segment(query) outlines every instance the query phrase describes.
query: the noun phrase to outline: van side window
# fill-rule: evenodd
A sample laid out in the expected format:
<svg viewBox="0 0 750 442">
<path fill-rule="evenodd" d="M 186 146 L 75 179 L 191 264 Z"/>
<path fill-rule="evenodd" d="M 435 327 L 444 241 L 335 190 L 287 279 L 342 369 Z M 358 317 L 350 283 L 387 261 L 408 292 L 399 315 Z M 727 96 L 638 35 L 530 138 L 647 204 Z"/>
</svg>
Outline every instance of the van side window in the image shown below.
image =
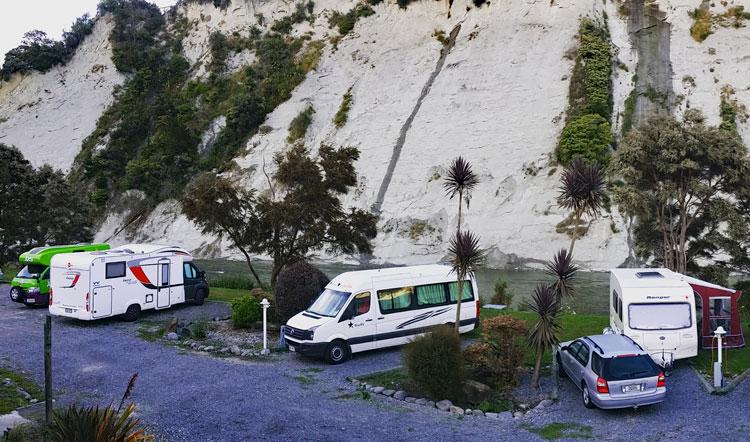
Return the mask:
<svg viewBox="0 0 750 442">
<path fill-rule="evenodd" d="M 119 278 L 124 277 L 126 272 L 126 266 L 125 262 L 115 262 L 111 263 L 107 263 L 106 266 L 105 273 L 106 279 Z"/>
<path fill-rule="evenodd" d="M 441 305 L 446 303 L 445 284 L 441 283 L 434 284 L 419 286 L 416 287 L 416 292 L 417 304 L 420 306 Z"/>
<path fill-rule="evenodd" d="M 472 281 L 466 280 L 463 285 L 463 292 L 462 301 L 469 301 L 474 300 L 473 289 L 471 282 Z M 452 302 L 456 302 L 456 295 L 458 292 L 458 282 L 450 282 L 449 285 L 449 290 L 450 296 L 449 300 Z"/>
<path fill-rule="evenodd" d="M 183 265 L 184 273 L 184 277 L 188 279 L 195 279 L 198 277 L 195 268 L 189 263 L 184 263 Z"/>
<path fill-rule="evenodd" d="M 352 302 L 351 308 L 353 312 L 353 317 L 368 313 L 370 310 L 370 302 L 371 296 L 370 292 L 365 292 L 356 294 Z"/>
<path fill-rule="evenodd" d="M 390 289 L 378 291 L 378 300 L 381 313 L 388 313 L 407 309 L 411 307 L 412 299 L 412 295 L 414 291 L 414 287 L 404 287 L 402 288 Z"/>
</svg>

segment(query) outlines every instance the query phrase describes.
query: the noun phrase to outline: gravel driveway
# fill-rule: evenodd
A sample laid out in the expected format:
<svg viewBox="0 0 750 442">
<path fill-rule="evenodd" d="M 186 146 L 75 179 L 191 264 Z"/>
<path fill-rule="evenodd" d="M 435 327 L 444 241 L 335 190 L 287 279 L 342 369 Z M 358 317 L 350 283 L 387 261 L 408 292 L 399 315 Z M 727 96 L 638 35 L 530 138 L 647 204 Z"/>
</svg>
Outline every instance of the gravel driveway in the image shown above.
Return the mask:
<svg viewBox="0 0 750 442">
<path fill-rule="evenodd" d="M 504 440 L 523 441 L 540 439 L 525 428 L 555 422 L 574 422 L 592 427 L 596 439 L 619 440 L 746 440 L 750 425 L 750 382 L 746 382 L 727 396 L 719 397 L 706 394 L 699 386 L 688 368 L 679 368 L 668 381 L 672 388 L 666 403 L 636 411 L 601 411 L 584 409 L 574 386 L 569 381 L 563 382 L 560 402 L 517 421 L 503 421 L 467 416 L 461 419 L 434 409 L 376 397 L 368 401 L 351 397 L 352 389 L 344 378 L 394 367 L 399 364 L 400 356 L 398 349 L 365 353 L 342 365 L 332 366 L 285 353 L 270 362 L 247 362 L 195 354 L 157 342 L 147 342 L 137 337 L 138 324 L 109 320 L 87 323 L 53 317 L 53 382 L 60 400 L 90 403 L 118 400 L 131 374 L 138 371 L 139 377 L 132 399 L 137 403 L 139 415 L 162 440 L 176 441 L 313 440 L 341 441 L 362 440 Z M 43 376 L 43 320 L 46 309 L 32 309 L 9 301 L 7 284 L 0 287 L 0 364 L 29 370 L 40 383 Z M 147 320 L 161 320 L 174 316 L 189 318 L 223 316 L 227 307 L 221 304 L 207 303 L 203 306 L 186 306 L 143 316 Z M 723 417 L 719 419 L 703 419 L 714 413 Z"/>
</svg>

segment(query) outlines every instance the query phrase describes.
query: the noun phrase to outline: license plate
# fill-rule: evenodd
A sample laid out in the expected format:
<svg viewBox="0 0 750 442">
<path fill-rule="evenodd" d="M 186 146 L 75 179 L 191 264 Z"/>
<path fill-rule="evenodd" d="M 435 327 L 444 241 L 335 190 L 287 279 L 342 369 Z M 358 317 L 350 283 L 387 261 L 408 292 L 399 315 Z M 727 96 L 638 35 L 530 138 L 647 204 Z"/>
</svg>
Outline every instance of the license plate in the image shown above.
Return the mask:
<svg viewBox="0 0 750 442">
<path fill-rule="evenodd" d="M 65 308 L 65 313 L 73 313 L 73 309 L 67 308 Z"/>
<path fill-rule="evenodd" d="M 26 303 L 33 304 L 31 303 L 35 303 L 35 299 L 33 298 L 27 298 L 26 301 Z"/>
<path fill-rule="evenodd" d="M 296 352 L 296 348 L 295 347 L 290 345 L 291 346 L 288 346 L 290 352 Z"/>
<path fill-rule="evenodd" d="M 641 391 L 642 389 L 642 384 L 633 384 L 629 385 L 623 386 L 623 391 L 624 393 L 637 391 Z"/>
</svg>

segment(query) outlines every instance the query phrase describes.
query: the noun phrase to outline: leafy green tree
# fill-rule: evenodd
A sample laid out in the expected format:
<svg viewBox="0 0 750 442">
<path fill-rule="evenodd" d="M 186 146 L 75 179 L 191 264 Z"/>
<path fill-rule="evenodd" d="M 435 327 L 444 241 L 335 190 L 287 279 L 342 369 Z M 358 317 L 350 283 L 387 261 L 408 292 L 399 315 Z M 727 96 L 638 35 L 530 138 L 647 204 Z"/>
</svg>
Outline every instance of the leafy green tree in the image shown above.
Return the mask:
<svg viewBox="0 0 750 442">
<path fill-rule="evenodd" d="M 4 78 L 15 72 L 27 72 L 33 70 L 44 72 L 56 65 L 62 63 L 65 58 L 65 47 L 63 43 L 49 38 L 45 32 L 38 30 L 35 30 L 25 33 L 21 45 L 7 52 L 5 56 L 5 60 L 2 69 L 2 73 Z"/>
<path fill-rule="evenodd" d="M 750 163 L 746 147 L 735 133 L 707 126 L 696 115 L 689 115 L 684 122 L 668 116 L 653 117 L 638 128 L 628 133 L 614 158 L 613 171 L 622 177 L 623 184 L 615 188 L 615 199 L 638 218 L 637 239 L 640 244 L 640 254 L 646 258 L 652 257 L 666 267 L 681 273 L 685 273 L 697 258 L 716 256 L 718 251 L 735 249 L 737 261 L 746 253 L 738 241 L 738 236 L 747 231 L 747 205 L 745 197 L 750 194 Z"/>
<path fill-rule="evenodd" d="M 533 325 L 529 330 L 528 339 L 530 346 L 536 350 L 536 358 L 531 383 L 532 387 L 538 388 L 542 360 L 546 349 L 555 345 L 559 342 L 558 335 L 560 328 L 558 316 L 560 310 L 560 306 L 557 295 L 551 286 L 543 284 L 539 284 L 535 289 L 531 301 L 527 301 L 526 305 L 529 310 L 537 315 L 537 319 Z"/>
<path fill-rule="evenodd" d="M 457 275 L 458 283 L 458 291 L 456 297 L 456 318 L 454 326 L 457 334 L 459 334 L 461 310 L 461 305 L 465 281 L 476 269 L 482 265 L 485 259 L 485 251 L 479 248 L 479 238 L 469 231 L 464 231 L 455 233 L 457 234 L 451 239 L 449 250 L 452 270 Z"/>
</svg>

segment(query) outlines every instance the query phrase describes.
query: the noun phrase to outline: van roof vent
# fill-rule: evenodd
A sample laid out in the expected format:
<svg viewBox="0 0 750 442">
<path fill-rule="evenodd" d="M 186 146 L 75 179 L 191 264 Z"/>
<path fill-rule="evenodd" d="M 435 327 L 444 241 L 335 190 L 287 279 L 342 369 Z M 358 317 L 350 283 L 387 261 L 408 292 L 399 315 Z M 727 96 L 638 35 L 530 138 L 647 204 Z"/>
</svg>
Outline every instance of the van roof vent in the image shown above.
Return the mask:
<svg viewBox="0 0 750 442">
<path fill-rule="evenodd" d="M 636 276 L 639 278 L 661 278 L 665 277 L 659 272 L 655 271 L 646 271 L 642 272 L 636 272 Z"/>
</svg>

